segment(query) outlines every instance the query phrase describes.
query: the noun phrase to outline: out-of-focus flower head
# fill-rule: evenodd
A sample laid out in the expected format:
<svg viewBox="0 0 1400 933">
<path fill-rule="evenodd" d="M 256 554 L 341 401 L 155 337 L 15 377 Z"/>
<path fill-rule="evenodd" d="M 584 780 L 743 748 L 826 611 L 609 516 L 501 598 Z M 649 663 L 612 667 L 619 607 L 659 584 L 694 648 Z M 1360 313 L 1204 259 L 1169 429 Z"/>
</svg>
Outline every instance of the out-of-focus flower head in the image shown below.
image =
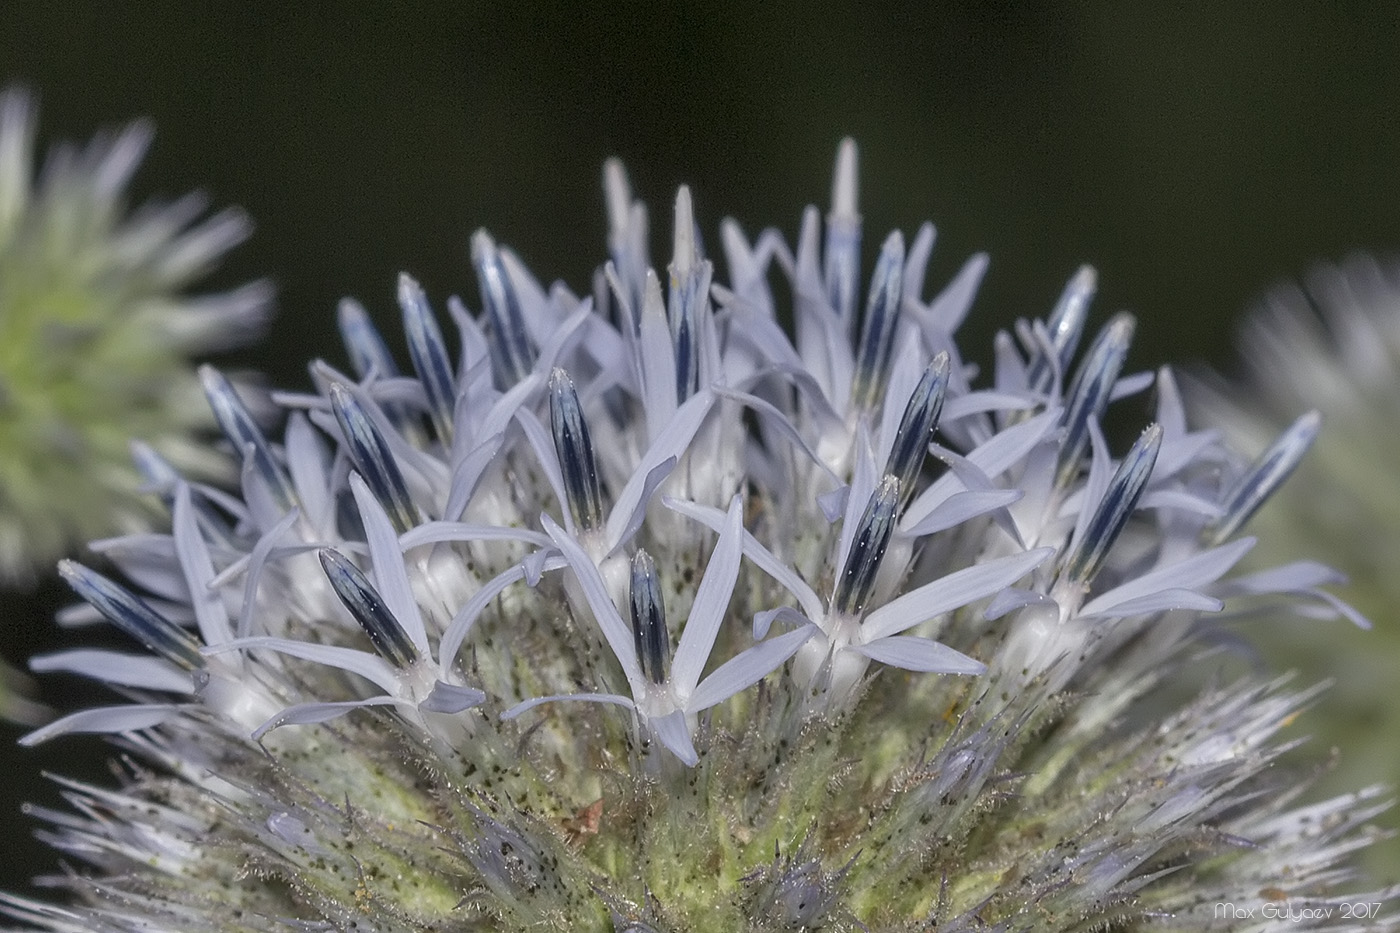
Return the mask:
<svg viewBox="0 0 1400 933">
<path fill-rule="evenodd" d="M 35 173 L 35 108 L 29 94 L 13 88 L 0 94 L 0 583 L 29 583 L 74 545 L 100 536 L 146 528 L 157 516 L 131 462 L 130 443 L 136 438 L 197 477 L 226 469 L 197 433 L 212 423 L 189 357 L 245 343 L 260 331 L 270 304 L 270 286 L 260 281 L 224 294 L 188 295 L 186 290 L 249 232 L 247 217 L 233 209 L 205 216 L 206 198 L 198 194 L 128 212 L 124 191 L 151 138 L 151 126 L 139 121 L 81 147 L 58 146 Z"/>
<path fill-rule="evenodd" d="M 1241 341 L 1247 377 L 1232 384 L 1211 375 L 1188 383 L 1192 404 L 1203 421 L 1217 425 L 1241 450 L 1265 451 L 1275 433 L 1305 411 L 1290 433 L 1315 436 L 1310 455 L 1299 463 L 1295 474 L 1254 523 L 1262 542 L 1250 559 L 1260 564 L 1297 558 L 1301 541 L 1311 554 L 1324 555 L 1331 570 L 1309 562 L 1292 565 L 1295 579 L 1329 580 L 1376 624 L 1373 631 L 1322 629 L 1299 618 L 1246 632 L 1267 662 L 1298 669 L 1311 679 L 1335 679 L 1329 702 L 1307 712 L 1305 722 L 1323 741 L 1347 750 L 1322 785 L 1333 790 L 1367 781 L 1394 781 L 1400 773 L 1400 700 L 1394 688 L 1400 672 L 1400 474 L 1400 265 L 1358 253 L 1339 263 L 1318 265 L 1300 283 L 1282 282 L 1269 291 L 1244 322 Z M 1400 871 L 1400 844 L 1385 845 L 1391 870 Z"/>
</svg>

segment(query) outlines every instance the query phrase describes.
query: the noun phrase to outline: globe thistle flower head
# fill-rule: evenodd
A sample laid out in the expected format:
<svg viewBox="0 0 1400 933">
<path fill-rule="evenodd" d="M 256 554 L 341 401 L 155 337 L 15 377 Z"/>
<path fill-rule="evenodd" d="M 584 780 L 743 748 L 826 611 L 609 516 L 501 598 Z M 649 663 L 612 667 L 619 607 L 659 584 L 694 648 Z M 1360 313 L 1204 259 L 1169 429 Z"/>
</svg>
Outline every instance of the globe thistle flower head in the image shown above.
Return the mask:
<svg viewBox="0 0 1400 933">
<path fill-rule="evenodd" d="M 209 475 L 222 464 L 193 433 L 211 423 L 187 363 L 188 356 L 238 346 L 260 331 L 271 292 L 261 281 L 222 295 L 187 296 L 185 290 L 249 232 L 248 220 L 238 211 L 224 211 L 200 220 L 206 200 L 197 194 L 127 214 L 122 194 L 152 136 L 149 125 L 140 121 L 80 148 L 57 147 L 34 177 L 34 103 L 21 89 L 0 92 L 0 436 L 0 581 L 27 583 L 73 545 L 102 535 L 146 527 L 157 517 L 140 492 L 141 478 L 130 464 L 129 442 L 139 438 L 194 475 Z"/>
<path fill-rule="evenodd" d="M 70 895 L 63 906 L 10 896 L 2 904 L 19 923 L 45 930 L 854 930 L 1393 929 L 1394 919 L 1339 920 L 1343 907 L 1380 900 L 1345 867 L 1383 803 L 1376 788 L 1306 807 L 1296 803 L 1301 783 L 1271 765 L 1294 742 L 1288 724 L 1317 691 L 1227 670 L 1177 703 L 1164 699 L 1203 664 L 1202 618 L 1255 612 L 1263 602 L 1341 613 L 1333 596 L 1275 572 L 1240 574 L 1234 567 L 1255 542 L 1236 533 L 1275 487 L 1300 442 L 1253 466 L 1187 423 L 1171 370 L 1124 375 L 1133 319 L 1114 316 L 1075 361 L 1095 283 L 1092 270 L 1076 272 L 1050 316 L 999 335 L 990 386 L 979 388 L 954 339 L 987 264 L 977 256 L 936 296 L 923 295 L 933 228 L 886 237 L 861 303 L 855 145 L 842 143 L 827 226 L 808 208 L 795 243 L 723 224 L 725 283 L 699 244 L 690 192 L 677 196 L 666 289 L 646 252 L 646 214 L 616 162 L 605 167 L 610 254 L 589 296 L 540 283 L 487 233 L 472 238 L 481 311 L 448 301 L 459 344 L 453 351 L 427 295 L 406 275 L 397 288 L 411 366 L 400 369 L 360 305 L 338 311 L 354 376 L 315 362 L 312 392 L 278 394 L 286 429 L 274 444 L 227 380 L 205 369 L 208 400 L 241 465 L 236 497 L 162 473 L 172 532 L 101 543 L 122 580 L 66 563 L 63 574 L 80 598 L 150 653 L 81 650 L 40 658 L 34 666 L 105 680 L 129 702 L 75 713 L 25 737 L 30 744 L 84 731 L 113 734 L 132 764 L 119 789 L 68 785 L 76 814 L 42 811 L 47 838 L 80 868 L 50 882 Z M 1099 425 L 1108 406 L 1156 386 L 1154 419 L 1120 458 Z M 794 330 L 784 332 L 770 271 L 789 280 Z"/>
</svg>

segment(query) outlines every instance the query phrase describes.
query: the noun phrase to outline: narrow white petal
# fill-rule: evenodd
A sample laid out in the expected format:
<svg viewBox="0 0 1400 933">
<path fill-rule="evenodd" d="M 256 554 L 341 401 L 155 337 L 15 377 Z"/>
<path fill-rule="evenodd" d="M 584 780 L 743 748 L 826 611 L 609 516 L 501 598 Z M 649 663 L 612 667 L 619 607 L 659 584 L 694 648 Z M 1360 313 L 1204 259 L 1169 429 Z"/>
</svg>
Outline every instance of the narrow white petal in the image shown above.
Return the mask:
<svg viewBox="0 0 1400 933">
<path fill-rule="evenodd" d="M 655 492 L 669 476 L 677 464 L 676 457 L 671 457 L 658 464 L 647 473 L 640 487 L 639 493 L 633 502 L 630 514 L 623 516 L 619 507 L 615 509 L 609 516 L 605 531 L 607 542 L 607 556 L 611 556 L 627 545 L 640 528 L 645 518 L 645 513 Z"/>
<path fill-rule="evenodd" d="M 953 573 L 906 593 L 869 614 L 861 628 L 865 644 L 900 633 L 922 622 L 994 594 L 1018 581 L 1054 553 L 1053 548 L 1041 548 L 993 560 Z"/>
<path fill-rule="evenodd" d="M 714 393 L 707 389 L 702 389 L 678 408 L 669 424 L 656 438 L 645 453 L 617 498 L 606 524 L 606 538 L 612 548 L 621 540 L 624 530 L 632 523 L 638 507 L 645 508 L 644 496 L 652 471 L 669 459 L 682 457 L 708 413 L 715 399 Z"/>
<path fill-rule="evenodd" d="M 1224 604 L 1218 599 L 1184 588 L 1169 588 L 1154 593 L 1116 603 L 1092 613 L 1082 610 L 1077 615 L 1083 619 L 1098 615 L 1124 617 L 1159 613 L 1179 609 L 1187 609 L 1204 612 L 1219 612 Z"/>
<path fill-rule="evenodd" d="M 390 693 L 397 692 L 400 677 L 390 665 L 376 654 L 340 646 L 307 643 L 292 639 L 263 636 L 256 636 L 245 639 L 237 639 L 221 645 L 207 647 L 204 654 L 215 655 L 229 651 L 266 650 L 337 668 L 363 677 Z"/>
<path fill-rule="evenodd" d="M 314 428 L 302 413 L 296 412 L 289 417 L 286 433 L 285 448 L 288 471 L 295 491 L 309 522 L 317 530 L 328 528 L 334 515 L 334 500 L 330 493 L 332 489 L 326 452 Z"/>
<path fill-rule="evenodd" d="M 676 711 L 663 716 L 649 719 L 648 724 L 658 741 L 688 767 L 692 767 L 698 764 L 699 758 L 692 741 L 684 712 Z"/>
<path fill-rule="evenodd" d="M 784 564 L 749 533 L 744 531 L 743 555 L 795 596 L 803 610 L 811 618 L 821 618 L 825 613 L 825 604 L 812 589 L 795 571 Z M 718 509 L 668 497 L 662 497 L 666 506 L 705 525 L 718 533 L 724 528 L 725 514 Z"/>
<path fill-rule="evenodd" d="M 185 694 L 194 694 L 193 682 L 190 673 L 175 666 L 161 658 L 148 655 L 137 655 L 99 649 L 75 649 L 33 657 L 29 663 L 30 670 L 40 673 L 62 671 L 76 674 L 112 685 Z"/>
<path fill-rule="evenodd" d="M 245 638 L 251 636 L 257 608 L 257 594 L 263 570 L 277 543 L 292 527 L 301 515 L 295 507 L 270 530 L 259 538 L 247 560 L 242 606 L 237 625 L 237 638 Z M 305 551 L 313 549 L 317 546 L 313 543 L 304 546 Z"/>
<path fill-rule="evenodd" d="M 753 620 L 753 637 L 757 640 L 765 638 L 772 625 L 775 621 L 787 621 L 800 626 L 805 625 L 817 625 L 817 622 L 809 618 L 791 607 L 783 606 L 755 613 Z"/>
<path fill-rule="evenodd" d="M 582 589 L 601 631 L 618 660 L 635 695 L 641 692 L 645 682 L 636 653 L 630 625 L 626 624 L 608 594 L 605 584 L 596 566 L 575 539 L 545 515 L 542 519 L 543 524 L 573 571 Z"/>
<path fill-rule="evenodd" d="M 696 591 L 691 610 L 672 662 L 670 680 L 681 696 L 687 696 L 693 691 L 708 660 L 732 597 L 741 561 L 743 505 L 741 497 L 736 495 L 731 502 L 725 525 Z"/>
<path fill-rule="evenodd" d="M 456 714 L 479 705 L 486 701 L 486 694 L 478 689 L 457 685 L 449 684 L 439 680 L 434 685 L 428 697 L 419 704 L 419 709 L 426 712 Z"/>
<path fill-rule="evenodd" d="M 1081 614 L 1086 616 L 1101 615 L 1116 611 L 1119 606 L 1152 594 L 1171 589 L 1184 589 L 1197 590 L 1217 580 L 1240 560 L 1257 539 L 1249 537 L 1198 554 L 1172 565 L 1142 575 L 1097 597 L 1082 607 Z"/>
<path fill-rule="evenodd" d="M 350 484 L 365 530 L 375 585 L 385 605 L 421 654 L 428 655 L 429 649 L 425 626 L 410 584 L 398 538 L 387 514 L 359 475 L 353 472 L 350 477 Z"/>
<path fill-rule="evenodd" d="M 449 542 L 500 541 L 515 541 L 526 542 L 543 547 L 551 547 L 552 541 L 546 534 L 526 529 L 479 524 L 444 521 L 433 521 L 415 527 L 399 537 L 399 545 L 405 552 L 419 546 Z"/>
<path fill-rule="evenodd" d="M 686 702 L 687 712 L 697 713 L 726 700 L 757 682 L 781 666 L 800 649 L 802 645 L 820 631 L 811 624 L 762 642 L 744 651 L 719 667 L 701 682 Z"/>
<path fill-rule="evenodd" d="M 176 491 L 173 513 L 173 535 L 177 554 L 189 588 L 189 596 L 201 636 L 206 644 L 220 644 L 233 639 L 233 632 L 221 593 L 210 585 L 215 573 L 207 545 L 199 529 L 193 506 L 189 487 L 181 482 Z"/>
<path fill-rule="evenodd" d="M 1020 489 L 1001 490 L 967 491 L 955 493 L 929 511 L 920 521 L 905 529 L 901 529 L 901 533 L 911 537 L 920 537 L 950 528 L 976 517 L 1008 506 L 1020 500 L 1024 494 Z"/>
<path fill-rule="evenodd" d="M 511 720 L 531 709 L 547 703 L 573 701 L 602 703 L 622 706 L 635 710 L 635 705 L 631 699 L 623 696 L 612 694 L 580 693 L 577 694 L 554 695 L 534 698 L 517 704 L 500 715 L 503 720 Z"/>
<path fill-rule="evenodd" d="M 986 665 L 947 646 L 929 639 L 913 636 L 891 636 L 861 645 L 850 645 L 851 650 L 887 665 L 918 672 L 978 675 L 986 672 Z"/>
<path fill-rule="evenodd" d="M 178 715 L 184 707 L 172 704 L 130 705 L 94 708 L 71 714 L 21 737 L 18 741 L 22 746 L 34 746 L 57 736 L 78 733 L 98 733 L 109 734 L 129 732 L 153 727 Z"/>
<path fill-rule="evenodd" d="M 536 416 L 526 408 L 521 408 L 516 413 L 516 418 L 535 454 L 538 464 L 543 471 L 563 515 L 566 529 L 571 533 L 575 531 L 567 504 L 567 495 L 565 491 L 562 474 L 550 434 Z"/>
<path fill-rule="evenodd" d="M 250 738 L 257 742 L 268 732 L 283 726 L 322 723 L 342 716 L 354 710 L 373 706 L 392 705 L 399 701 L 391 697 L 378 696 L 361 700 L 349 701 L 308 703 L 295 705 L 284 710 L 269 719 L 251 733 Z"/>
</svg>

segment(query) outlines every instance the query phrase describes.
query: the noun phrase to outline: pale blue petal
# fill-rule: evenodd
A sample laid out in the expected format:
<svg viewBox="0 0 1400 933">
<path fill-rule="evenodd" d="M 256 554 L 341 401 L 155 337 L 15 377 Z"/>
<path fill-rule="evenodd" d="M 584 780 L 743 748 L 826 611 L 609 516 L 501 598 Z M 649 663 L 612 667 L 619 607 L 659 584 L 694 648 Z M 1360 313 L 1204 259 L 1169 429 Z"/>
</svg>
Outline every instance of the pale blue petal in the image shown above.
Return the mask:
<svg viewBox="0 0 1400 933">
<path fill-rule="evenodd" d="M 228 614 L 220 592 L 211 586 L 214 571 L 207 545 L 199 529 L 189 487 L 182 483 L 177 487 L 173 513 L 173 537 L 177 554 L 187 582 L 189 596 L 201 636 L 206 644 L 221 644 L 234 638 Z"/>
<path fill-rule="evenodd" d="M 852 644 L 848 649 L 887 665 L 916 672 L 979 675 L 986 671 L 986 665 L 947 646 L 929 639 L 913 636 L 888 636 L 863 644 Z"/>
<path fill-rule="evenodd" d="M 1180 609 L 1187 609 L 1202 612 L 1219 612 L 1225 604 L 1217 599 L 1186 588 L 1169 588 L 1148 595 L 1116 603 L 1104 610 L 1098 611 L 1098 615 L 1122 618 L 1131 616 L 1152 614 Z M 1081 618 L 1090 618 L 1096 614 L 1083 610 L 1077 615 Z"/>
<path fill-rule="evenodd" d="M 75 649 L 32 657 L 28 668 L 37 673 L 62 672 L 72 673 L 111 685 L 186 694 L 194 694 L 193 680 L 190 672 L 179 668 L 160 658 L 99 649 Z"/>
<path fill-rule="evenodd" d="M 289 416 L 285 442 L 285 450 L 288 470 L 303 511 L 313 528 L 320 530 L 329 528 L 334 515 L 334 502 L 326 452 L 315 430 L 305 416 L 298 412 Z"/>
<path fill-rule="evenodd" d="M 1117 611 L 1118 606 L 1164 590 L 1181 589 L 1197 590 L 1217 580 L 1232 568 L 1255 543 L 1256 539 L 1249 537 L 1203 552 L 1169 566 L 1144 574 L 1097 597 L 1082 607 L 1081 615 L 1102 615 Z"/>
<path fill-rule="evenodd" d="M 574 573 L 604 636 L 619 662 L 634 694 L 639 694 L 644 688 L 645 682 L 635 648 L 630 626 L 625 623 L 608 594 L 605 584 L 596 566 L 572 536 L 567 533 L 545 514 L 542 523 Z"/>
<path fill-rule="evenodd" d="M 19 745 L 33 746 L 58 736 L 77 733 L 117 734 L 151 728 L 177 716 L 187 707 L 171 704 L 153 704 L 149 705 L 129 705 L 94 708 L 71 714 L 19 738 Z"/>
<path fill-rule="evenodd" d="M 419 710 L 426 712 L 456 714 L 484 703 L 487 695 L 482 691 L 474 688 L 449 684 L 440 680 L 435 683 L 429 696 L 419 704 Z"/>
<path fill-rule="evenodd" d="M 516 718 L 528 710 L 547 703 L 573 701 L 602 703 L 622 706 L 631 709 L 635 709 L 635 704 L 630 698 L 613 694 L 580 693 L 574 694 L 543 696 L 524 701 L 512 707 L 501 714 L 502 721 Z"/>
<path fill-rule="evenodd" d="M 1055 601 L 1048 596 L 1037 591 L 1012 587 L 1007 587 L 994 596 L 985 613 L 985 618 L 989 621 L 994 621 L 1010 613 L 1031 605 L 1053 605 Z"/>
<path fill-rule="evenodd" d="M 779 621 L 791 622 L 799 626 L 808 625 L 817 626 L 816 622 L 791 607 L 783 606 L 755 613 L 753 620 L 753 637 L 757 640 L 765 638 L 774 622 Z"/>
<path fill-rule="evenodd" d="M 208 647 L 203 651 L 208 656 L 227 652 L 262 649 L 332 667 L 362 676 L 387 692 L 392 693 L 398 689 L 400 680 L 397 672 L 378 655 L 352 648 L 303 642 L 292 639 L 267 636 L 257 636 L 245 639 L 238 639 L 221 645 Z"/>
<path fill-rule="evenodd" d="M 259 538 L 249 556 L 247 563 L 242 606 L 237 627 L 237 637 L 246 638 L 252 634 L 253 623 L 257 608 L 257 593 L 264 567 L 278 541 L 287 533 L 300 517 L 298 510 L 293 509 L 270 530 Z M 313 543 L 304 546 L 305 551 L 315 549 L 317 545 Z"/>
<path fill-rule="evenodd" d="M 926 514 L 918 523 L 901 530 L 902 534 L 911 537 L 921 537 L 950 528 L 983 514 L 1008 507 L 1021 499 L 1024 494 L 1020 489 L 967 491 L 953 494 Z"/>
<path fill-rule="evenodd" d="M 685 714 L 679 710 L 663 716 L 649 719 L 647 723 L 659 742 L 687 766 L 692 767 L 698 764 L 699 759 L 691 738 Z"/>
<path fill-rule="evenodd" d="M 686 710 L 691 713 L 698 713 L 726 700 L 757 682 L 781 666 L 799 650 L 808 640 L 820 631 L 810 623 L 798 629 L 759 643 L 726 662 L 700 682 L 686 702 Z"/>
<path fill-rule="evenodd" d="M 744 531 L 743 555 L 796 597 L 803 610 L 810 618 L 821 618 L 825 613 L 825 604 L 797 573 L 779 560 L 749 533 Z M 723 531 L 726 515 L 718 509 L 668 497 L 663 497 L 663 502 L 667 507 L 699 522 L 717 533 Z"/>
<path fill-rule="evenodd" d="M 552 545 L 551 539 L 543 533 L 526 529 L 480 524 L 443 521 L 433 521 L 418 526 L 399 537 L 399 545 L 405 552 L 424 545 L 451 542 L 494 541 L 515 541 L 532 543 L 541 547 L 548 547 Z"/>
<path fill-rule="evenodd" d="M 509 585 L 527 577 L 527 563 L 523 562 L 512 566 L 487 582 L 461 607 L 445 630 L 440 640 L 438 657 L 440 669 L 446 671 L 452 668 L 463 643 L 470 633 L 482 611 Z M 560 558 L 546 556 L 541 563 L 539 572 L 561 568 L 567 564 Z M 537 552 L 531 557 L 538 557 L 545 552 Z"/>
<path fill-rule="evenodd" d="M 411 588 L 397 534 L 387 514 L 359 474 L 352 473 L 349 480 L 366 535 L 375 586 L 389 611 L 422 656 L 429 653 L 426 631 L 421 613 Z"/>
<path fill-rule="evenodd" d="M 862 627 L 866 643 L 902 632 L 918 624 L 996 593 L 1019 580 L 1054 554 L 1054 548 L 1040 548 L 985 562 L 948 575 L 910 591 L 867 615 Z"/>
<path fill-rule="evenodd" d="M 399 702 L 391 697 L 378 696 L 360 700 L 332 702 L 316 702 L 295 705 L 284 710 L 267 720 L 250 734 L 252 741 L 258 741 L 268 732 L 283 726 L 322 723 L 342 716 L 354 710 L 374 706 L 393 705 Z"/>
<path fill-rule="evenodd" d="M 647 487 L 652 471 L 669 459 L 682 457 L 707 415 L 715 399 L 714 392 L 703 388 L 678 408 L 672 420 L 650 445 L 617 498 L 606 524 L 606 538 L 611 551 L 623 538 L 624 530 L 633 523 L 638 507 L 645 508 L 644 495 L 648 493 Z"/>
<path fill-rule="evenodd" d="M 670 680 L 681 695 L 688 695 L 693 691 L 708 660 L 733 595 L 741 559 L 743 506 L 742 497 L 736 495 L 731 502 L 725 525 L 696 591 L 690 612 L 672 662 Z"/>
<path fill-rule="evenodd" d="M 659 463 L 647 473 L 634 503 L 625 523 L 613 521 L 622 514 L 616 507 L 609 517 L 607 532 L 608 556 L 612 556 L 627 545 L 640 528 L 645 518 L 646 510 L 655 492 L 669 476 L 676 466 L 677 460 L 673 457 Z M 613 540 L 614 527 L 617 538 Z M 624 495 L 629 491 L 624 488 Z"/>
</svg>

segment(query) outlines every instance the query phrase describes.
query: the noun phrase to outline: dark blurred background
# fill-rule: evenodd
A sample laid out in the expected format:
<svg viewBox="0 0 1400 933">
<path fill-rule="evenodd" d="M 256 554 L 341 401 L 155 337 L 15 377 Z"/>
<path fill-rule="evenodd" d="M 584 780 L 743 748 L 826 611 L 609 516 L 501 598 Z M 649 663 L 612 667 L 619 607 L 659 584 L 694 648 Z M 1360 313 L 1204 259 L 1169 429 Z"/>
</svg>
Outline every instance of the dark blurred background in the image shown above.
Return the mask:
<svg viewBox="0 0 1400 933">
<path fill-rule="evenodd" d="M 793 233 L 805 203 L 827 204 L 834 147 L 844 134 L 861 143 L 861 205 L 871 251 L 892 226 L 911 234 L 925 218 L 940 228 L 930 287 L 950 276 L 971 251 L 990 251 L 992 267 L 962 341 L 981 360 L 992 331 L 1018 316 L 1044 313 L 1079 262 L 1101 270 L 1098 319 L 1123 306 L 1141 314 L 1136 364 L 1183 358 L 1229 367 L 1236 316 L 1267 283 L 1356 248 L 1393 252 L 1400 243 L 1400 11 L 1395 4 L 932 3 L 925 5 L 771 2 L 751 11 L 715 4 L 620 3 L 603 10 L 570 3 L 237 4 L 42 2 L 0 2 L 0 84 L 22 81 L 41 95 L 41 140 L 80 140 L 141 114 L 156 120 L 158 138 L 133 187 L 137 200 L 205 188 L 219 205 L 242 204 L 259 227 L 209 284 L 217 288 L 268 275 L 279 287 L 279 315 L 267 340 L 232 363 L 267 370 L 280 385 L 304 386 L 304 363 L 316 354 L 342 360 L 332 332 L 335 300 L 355 294 L 392 327 L 395 274 L 412 271 L 438 305 L 453 291 L 478 304 L 466 243 L 480 225 L 517 250 L 545 282 L 560 277 L 582 292 L 605 252 L 600 164 L 613 153 L 624 158 L 661 234 L 676 184 L 690 183 L 710 242 L 723 215 L 735 215 L 750 233 L 771 224 Z M 36 778 L 40 768 L 101 774 L 102 746 L 71 739 L 37 751 L 10 749 L 16 730 L 0 727 L 0 763 L 11 776 L 0 798 L 0 886 L 12 888 L 53 863 L 17 810 L 19 799 L 55 800 L 55 792 Z M 63 595 L 51 585 L 32 595 L 7 596 L 0 652 L 17 663 L 48 638 L 46 618 Z M 50 702 L 73 703 L 51 687 Z"/>
</svg>

